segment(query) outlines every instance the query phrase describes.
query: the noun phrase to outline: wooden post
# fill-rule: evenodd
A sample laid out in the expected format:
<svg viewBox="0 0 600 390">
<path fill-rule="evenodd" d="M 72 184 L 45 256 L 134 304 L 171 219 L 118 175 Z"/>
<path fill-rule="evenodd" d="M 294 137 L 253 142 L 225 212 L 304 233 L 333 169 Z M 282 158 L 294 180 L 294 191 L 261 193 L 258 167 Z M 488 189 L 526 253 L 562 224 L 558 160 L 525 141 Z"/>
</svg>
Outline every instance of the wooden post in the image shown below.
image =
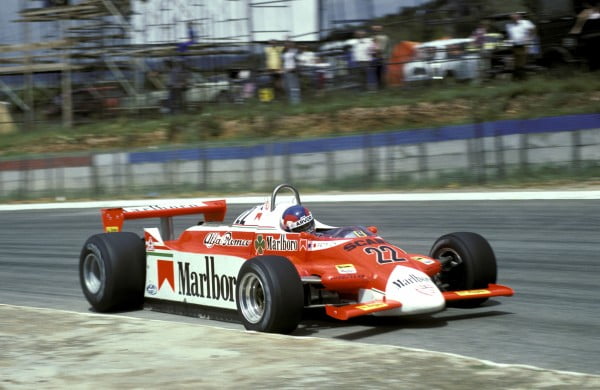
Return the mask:
<svg viewBox="0 0 600 390">
<path fill-rule="evenodd" d="M 71 74 L 69 56 L 69 46 L 65 45 L 61 52 L 61 61 L 64 67 L 62 71 L 61 83 L 62 91 L 61 98 L 62 110 L 62 120 L 64 128 L 71 128 L 73 124 L 73 114 L 72 95 Z M 65 39 L 68 20 L 60 20 L 61 32 L 61 38 Z"/>
<path fill-rule="evenodd" d="M 26 104 L 28 108 L 25 112 L 24 128 L 28 131 L 34 130 L 34 107 L 33 84 L 33 74 L 31 66 L 32 65 L 31 58 L 31 51 L 27 49 L 24 51 L 25 57 L 25 83 L 24 96 Z M 29 23 L 22 23 L 22 29 L 25 43 L 31 43 L 31 32 Z"/>
</svg>

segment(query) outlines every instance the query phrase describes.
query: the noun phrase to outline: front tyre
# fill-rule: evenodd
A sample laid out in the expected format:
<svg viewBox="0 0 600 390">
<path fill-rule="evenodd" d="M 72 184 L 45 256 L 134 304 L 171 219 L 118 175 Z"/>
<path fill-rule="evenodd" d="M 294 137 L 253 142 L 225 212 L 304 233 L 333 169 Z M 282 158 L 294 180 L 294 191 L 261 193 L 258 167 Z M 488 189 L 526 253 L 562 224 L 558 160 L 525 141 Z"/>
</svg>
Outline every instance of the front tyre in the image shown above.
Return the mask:
<svg viewBox="0 0 600 390">
<path fill-rule="evenodd" d="M 137 234 L 129 232 L 95 234 L 85 242 L 80 255 L 79 270 L 80 282 L 83 293 L 93 309 L 99 312 L 105 312 L 117 309 L 128 309 L 140 307 L 143 301 L 145 278 L 145 250 L 144 243 Z"/>
<path fill-rule="evenodd" d="M 263 256 L 253 258 L 245 262 L 239 272 L 237 280 L 237 309 L 243 324 L 247 330 L 276 333 L 289 333 L 295 330 L 301 320 L 304 303 L 302 283 L 295 267 L 288 259 L 277 256 Z"/>
<path fill-rule="evenodd" d="M 433 245 L 430 252 L 430 257 L 440 260 L 442 264 L 442 270 L 437 276 L 437 283 L 442 291 L 452 291 L 487 288 L 488 284 L 496 282 L 497 274 L 497 267 L 494 252 L 485 238 L 478 234 L 467 232 L 458 232 L 445 235 L 439 238 Z M 484 302 L 489 298 L 479 298 L 453 302 L 454 306 L 471 307 L 476 307 Z"/>
</svg>

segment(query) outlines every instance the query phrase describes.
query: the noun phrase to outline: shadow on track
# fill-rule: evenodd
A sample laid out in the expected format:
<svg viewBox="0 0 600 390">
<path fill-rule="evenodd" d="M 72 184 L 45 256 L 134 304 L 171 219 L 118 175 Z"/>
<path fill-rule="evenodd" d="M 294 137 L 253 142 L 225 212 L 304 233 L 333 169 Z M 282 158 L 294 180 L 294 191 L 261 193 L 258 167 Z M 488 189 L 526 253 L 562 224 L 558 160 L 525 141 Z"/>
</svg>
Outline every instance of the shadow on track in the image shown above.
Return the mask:
<svg viewBox="0 0 600 390">
<path fill-rule="evenodd" d="M 357 340 L 396 331 L 400 329 L 427 329 L 444 327 L 455 321 L 508 315 L 514 313 L 497 310 L 486 310 L 501 303 L 494 301 L 489 301 L 477 308 L 452 308 L 452 311 L 444 311 L 430 315 L 420 315 L 401 317 L 386 317 L 366 316 L 353 318 L 347 321 L 340 321 L 330 318 L 322 310 L 307 310 L 304 317 L 297 330 L 291 334 L 295 336 L 316 336 L 325 329 L 339 329 L 348 328 L 349 332 L 344 334 L 331 337 L 339 339 L 351 341 Z M 355 330 L 355 327 L 369 327 L 366 329 Z"/>
</svg>

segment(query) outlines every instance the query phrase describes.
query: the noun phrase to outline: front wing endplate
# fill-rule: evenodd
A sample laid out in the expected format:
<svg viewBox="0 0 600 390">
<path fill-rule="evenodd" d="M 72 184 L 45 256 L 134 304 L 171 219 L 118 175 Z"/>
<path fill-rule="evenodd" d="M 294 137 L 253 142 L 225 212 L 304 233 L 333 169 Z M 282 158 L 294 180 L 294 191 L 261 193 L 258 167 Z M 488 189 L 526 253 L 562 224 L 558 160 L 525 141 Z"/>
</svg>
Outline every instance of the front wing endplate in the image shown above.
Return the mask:
<svg viewBox="0 0 600 390">
<path fill-rule="evenodd" d="M 467 290 L 453 291 L 446 291 L 442 293 L 446 301 L 453 301 L 471 299 L 484 298 L 498 296 L 512 296 L 514 293 L 513 289 L 506 286 L 495 284 L 489 284 L 487 288 Z"/>
<path fill-rule="evenodd" d="M 341 320 L 347 320 L 350 318 L 387 310 L 398 308 L 402 306 L 401 302 L 390 300 L 378 300 L 374 301 L 339 306 L 331 305 L 326 305 L 326 314 L 334 318 Z"/>
</svg>

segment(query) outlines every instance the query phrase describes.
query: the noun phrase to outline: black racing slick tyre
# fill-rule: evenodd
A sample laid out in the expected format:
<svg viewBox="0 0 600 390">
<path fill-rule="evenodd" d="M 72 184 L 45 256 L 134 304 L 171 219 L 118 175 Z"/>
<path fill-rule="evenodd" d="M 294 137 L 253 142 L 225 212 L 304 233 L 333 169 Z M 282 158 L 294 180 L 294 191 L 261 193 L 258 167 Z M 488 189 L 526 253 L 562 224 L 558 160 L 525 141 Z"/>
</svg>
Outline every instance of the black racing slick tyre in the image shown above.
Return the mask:
<svg viewBox="0 0 600 390">
<path fill-rule="evenodd" d="M 80 257 L 79 270 L 80 282 L 84 295 L 95 311 L 102 312 L 139 308 L 143 303 L 145 279 L 145 249 L 144 242 L 137 234 L 129 232 L 117 232 L 98 234 L 90 237 L 83 246 Z"/>
<path fill-rule="evenodd" d="M 274 333 L 290 333 L 296 329 L 301 320 L 304 303 L 303 287 L 297 271 L 293 264 L 286 258 L 275 256 L 261 256 L 247 260 L 240 269 L 237 280 L 237 309 L 243 324 L 247 330 Z"/>
<path fill-rule="evenodd" d="M 457 232 L 442 236 L 434 243 L 430 251 L 430 257 L 437 259 L 442 261 L 442 269 L 438 277 L 438 285 L 442 291 L 453 291 L 486 288 L 488 284 L 496 282 L 497 274 L 497 267 L 495 255 L 487 240 L 478 234 L 469 232 Z M 471 307 L 476 307 L 484 302 L 489 298 L 477 298 L 452 302 L 452 306 Z"/>
</svg>

